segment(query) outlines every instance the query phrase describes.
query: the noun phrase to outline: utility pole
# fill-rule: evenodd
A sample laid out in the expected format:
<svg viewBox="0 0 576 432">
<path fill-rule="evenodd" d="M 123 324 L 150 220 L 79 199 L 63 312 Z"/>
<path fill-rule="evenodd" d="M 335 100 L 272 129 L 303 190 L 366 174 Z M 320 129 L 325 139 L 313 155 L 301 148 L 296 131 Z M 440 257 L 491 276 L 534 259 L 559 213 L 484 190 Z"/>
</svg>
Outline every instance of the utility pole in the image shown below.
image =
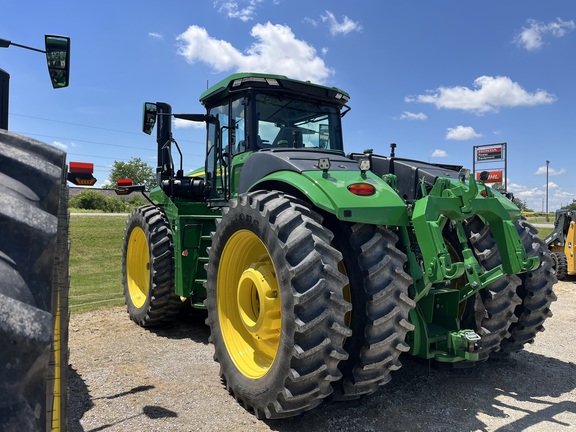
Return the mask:
<svg viewBox="0 0 576 432">
<path fill-rule="evenodd" d="M 548 206 L 549 200 L 549 167 L 550 161 L 546 159 L 546 222 L 549 222 L 549 216 L 548 212 L 549 210 Z"/>
</svg>

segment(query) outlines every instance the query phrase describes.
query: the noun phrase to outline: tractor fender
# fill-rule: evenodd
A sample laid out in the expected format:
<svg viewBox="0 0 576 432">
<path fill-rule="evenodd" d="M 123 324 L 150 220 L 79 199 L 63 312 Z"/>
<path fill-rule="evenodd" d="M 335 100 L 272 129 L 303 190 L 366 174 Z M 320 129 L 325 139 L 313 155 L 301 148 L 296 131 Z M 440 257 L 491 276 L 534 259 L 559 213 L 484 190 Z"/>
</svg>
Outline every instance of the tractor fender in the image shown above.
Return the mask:
<svg viewBox="0 0 576 432">
<path fill-rule="evenodd" d="M 334 215 L 340 220 L 350 222 L 376 224 L 395 226 L 408 226 L 408 217 L 406 205 L 394 190 L 385 182 L 370 172 L 363 174 L 358 170 L 344 170 L 325 173 L 319 170 L 303 171 L 299 173 L 292 171 L 277 171 L 269 174 L 253 184 L 248 191 L 273 189 L 289 191 L 296 189 L 312 203 L 317 207 Z M 356 183 L 369 183 L 375 187 L 375 194 L 368 196 L 358 196 L 348 190 L 348 186 Z"/>
</svg>

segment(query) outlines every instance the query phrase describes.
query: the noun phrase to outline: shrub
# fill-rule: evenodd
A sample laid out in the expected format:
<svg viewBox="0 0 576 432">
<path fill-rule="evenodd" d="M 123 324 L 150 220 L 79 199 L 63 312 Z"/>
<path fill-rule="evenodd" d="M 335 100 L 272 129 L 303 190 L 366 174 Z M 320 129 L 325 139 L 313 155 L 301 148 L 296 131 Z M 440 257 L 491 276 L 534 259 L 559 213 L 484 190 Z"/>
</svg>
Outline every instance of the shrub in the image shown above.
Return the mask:
<svg viewBox="0 0 576 432">
<path fill-rule="evenodd" d="M 132 207 L 129 203 L 123 201 L 118 198 L 114 197 L 107 197 L 105 201 L 105 211 L 109 213 L 123 213 L 130 212 Z"/>
<path fill-rule="evenodd" d="M 74 196 L 69 198 L 69 207 L 92 210 L 105 210 L 106 206 L 106 198 L 100 193 L 96 191 L 92 190 L 85 190 Z"/>
<path fill-rule="evenodd" d="M 74 196 L 69 198 L 69 207 L 73 208 L 89 210 L 95 210 L 110 213 L 129 213 L 133 208 L 148 204 L 148 203 L 142 196 L 136 195 L 132 196 L 126 201 L 123 200 L 117 197 L 107 197 L 97 191 L 87 189 Z"/>
</svg>

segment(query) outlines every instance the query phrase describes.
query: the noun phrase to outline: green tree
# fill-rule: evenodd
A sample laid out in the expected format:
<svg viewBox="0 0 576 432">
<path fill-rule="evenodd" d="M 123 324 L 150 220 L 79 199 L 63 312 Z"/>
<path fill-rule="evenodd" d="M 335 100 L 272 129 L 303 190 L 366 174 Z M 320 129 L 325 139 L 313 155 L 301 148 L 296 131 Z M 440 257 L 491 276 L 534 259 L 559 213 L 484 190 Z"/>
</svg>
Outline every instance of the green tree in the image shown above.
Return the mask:
<svg viewBox="0 0 576 432">
<path fill-rule="evenodd" d="M 527 207 L 527 206 L 526 202 L 518 198 L 514 197 L 512 201 L 521 211 L 529 212 L 533 212 L 533 210 Z"/>
<path fill-rule="evenodd" d="M 104 188 L 115 189 L 118 185 L 118 179 L 131 178 L 134 185 L 145 185 L 147 191 L 156 186 L 156 177 L 153 168 L 139 158 L 135 157 L 128 162 L 116 161 L 113 164 L 110 174 L 109 180 L 110 184 L 104 186 Z"/>
</svg>

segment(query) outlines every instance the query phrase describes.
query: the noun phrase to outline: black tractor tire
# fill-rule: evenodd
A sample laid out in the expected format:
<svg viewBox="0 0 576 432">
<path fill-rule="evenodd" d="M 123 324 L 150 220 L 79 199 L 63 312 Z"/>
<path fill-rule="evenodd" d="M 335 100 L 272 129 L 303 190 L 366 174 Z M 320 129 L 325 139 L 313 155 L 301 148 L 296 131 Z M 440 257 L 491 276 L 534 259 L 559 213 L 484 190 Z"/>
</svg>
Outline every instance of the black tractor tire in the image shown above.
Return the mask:
<svg viewBox="0 0 576 432">
<path fill-rule="evenodd" d="M 340 223 L 334 230 L 334 246 L 342 252 L 345 272 L 349 280 L 348 294 L 352 304 L 352 310 L 346 321 L 352 331 L 352 336 L 346 339 L 344 349 L 349 355 L 348 359 L 340 363 L 340 369 L 344 377 L 335 384 L 333 400 L 349 400 L 373 393 L 390 380 L 392 371 L 398 370 L 401 366 L 399 356 L 410 349 L 405 341 L 406 333 L 415 328 L 408 320 L 409 312 L 416 304 L 408 295 L 408 290 L 413 280 L 404 270 L 407 258 L 396 246 L 399 237 L 383 226 Z"/>
<path fill-rule="evenodd" d="M 537 333 L 544 331 L 544 321 L 553 315 L 550 308 L 552 302 L 556 300 L 556 296 L 552 289 L 557 280 L 553 266 L 553 259 L 545 243 L 538 237 L 536 228 L 525 220 L 521 220 L 515 223 L 516 228 L 529 257 L 537 256 L 540 261 L 539 267 L 532 271 L 520 274 L 521 283 L 517 288 L 517 292 L 522 302 L 515 309 L 516 322 L 512 323 L 509 329 L 511 336 L 501 343 L 503 353 L 519 352 L 526 343 L 533 343 Z"/>
<path fill-rule="evenodd" d="M 485 360 L 494 353 L 500 351 L 502 342 L 510 337 L 509 328 L 518 319 L 514 312 L 516 307 L 522 302 L 517 293 L 517 287 L 522 283 L 518 275 L 505 275 L 481 290 L 468 299 L 461 324 L 461 328 L 468 328 L 476 331 L 482 337 L 478 345 L 480 349 L 480 359 Z M 501 264 L 501 259 L 495 242 L 488 225 L 479 218 L 474 216 L 465 226 L 470 245 L 479 263 L 484 270 L 489 270 Z"/>
<path fill-rule="evenodd" d="M 568 273 L 568 263 L 566 255 L 564 252 L 551 252 L 551 256 L 553 260 L 553 269 L 555 270 L 557 279 L 560 280 L 566 280 Z"/>
<path fill-rule="evenodd" d="M 2 238 L 0 245 L 0 339 L 2 343 L 0 359 L 0 428 L 4 431 L 43 430 L 67 430 L 67 416 L 68 322 L 69 318 L 68 305 L 69 278 L 68 273 L 68 227 L 66 154 L 60 150 L 35 140 L 0 130 L 0 231 Z"/>
<path fill-rule="evenodd" d="M 122 263 L 123 290 L 129 318 L 142 327 L 158 325 L 167 321 L 173 320 L 180 311 L 183 303 L 181 299 L 174 291 L 174 250 L 172 234 L 169 223 L 162 210 L 152 205 L 145 205 L 132 210 L 127 222 L 123 242 Z"/>
<path fill-rule="evenodd" d="M 216 230 L 212 235 L 206 281 L 208 320 L 216 359 L 220 364 L 220 375 L 228 390 L 247 410 L 251 410 L 259 418 L 275 419 L 294 416 L 317 406 L 333 392 L 331 384 L 342 377 L 337 365 L 348 357 L 342 346 L 351 332 L 345 325 L 345 316 L 352 306 L 343 298 L 343 291 L 349 280 L 337 269 L 342 256 L 331 244 L 333 233 L 323 226 L 321 216 L 307 207 L 305 203 L 280 192 L 255 191 L 231 200 L 216 223 Z"/>
</svg>

